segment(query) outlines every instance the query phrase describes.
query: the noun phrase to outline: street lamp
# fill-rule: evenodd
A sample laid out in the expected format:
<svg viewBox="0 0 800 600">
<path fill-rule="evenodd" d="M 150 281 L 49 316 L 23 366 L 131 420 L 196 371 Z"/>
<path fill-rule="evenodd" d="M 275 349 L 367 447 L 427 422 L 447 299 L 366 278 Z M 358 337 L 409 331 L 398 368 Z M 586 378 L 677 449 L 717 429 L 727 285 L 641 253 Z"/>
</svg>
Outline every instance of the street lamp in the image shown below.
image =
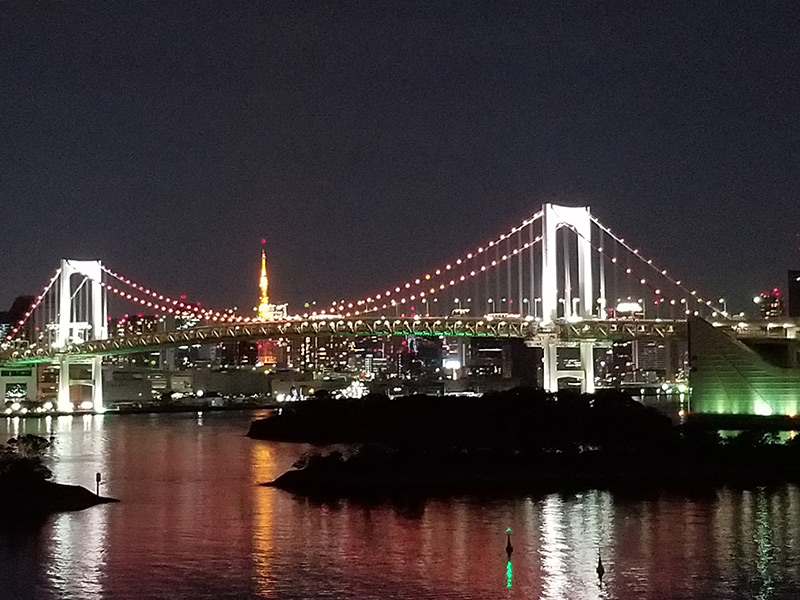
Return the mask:
<svg viewBox="0 0 800 600">
<path fill-rule="evenodd" d="M 522 303 L 523 301 L 523 313 L 526 313 L 526 316 L 530 316 L 530 306 L 529 299 L 527 298 L 523 298 Z"/>
<path fill-rule="evenodd" d="M 726 317 L 728 316 L 728 312 L 726 300 L 724 298 L 720 298 L 719 301 L 723 308 L 723 313 Z"/>
<path fill-rule="evenodd" d="M 487 301 L 487 312 L 491 314 L 491 313 L 495 312 L 493 310 L 494 307 L 493 306 L 494 302 L 492 298 L 488 298 Z"/>
</svg>

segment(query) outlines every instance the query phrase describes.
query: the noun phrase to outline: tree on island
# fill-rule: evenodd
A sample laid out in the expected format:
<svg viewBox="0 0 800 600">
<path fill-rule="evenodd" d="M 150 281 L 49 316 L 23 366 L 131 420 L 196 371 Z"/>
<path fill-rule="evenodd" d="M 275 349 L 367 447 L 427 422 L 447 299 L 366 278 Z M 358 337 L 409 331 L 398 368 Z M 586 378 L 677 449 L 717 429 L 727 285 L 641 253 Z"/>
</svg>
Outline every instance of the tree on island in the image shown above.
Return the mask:
<svg viewBox="0 0 800 600">
<path fill-rule="evenodd" d="M 46 450 L 51 446 L 50 442 L 43 437 L 32 435 L 24 435 L 17 438 L 9 439 L 7 443 L 0 446 L 0 484 L 12 484 L 31 483 L 47 481 L 52 478 L 52 471 L 46 466 L 44 458 Z"/>
</svg>

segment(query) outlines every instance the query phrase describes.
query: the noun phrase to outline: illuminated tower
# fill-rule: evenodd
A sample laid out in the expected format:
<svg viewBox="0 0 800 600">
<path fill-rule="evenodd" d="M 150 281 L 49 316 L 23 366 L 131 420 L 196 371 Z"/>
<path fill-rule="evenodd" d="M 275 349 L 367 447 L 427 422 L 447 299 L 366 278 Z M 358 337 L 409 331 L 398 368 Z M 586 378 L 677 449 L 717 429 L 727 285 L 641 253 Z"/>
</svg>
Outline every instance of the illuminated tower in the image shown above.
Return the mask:
<svg viewBox="0 0 800 600">
<path fill-rule="evenodd" d="M 273 308 L 269 303 L 268 287 L 269 283 L 267 272 L 266 256 L 264 248 L 261 249 L 261 267 L 259 287 L 260 287 L 260 298 L 258 308 L 258 318 L 263 321 L 270 320 L 273 315 Z M 262 239 L 262 244 L 265 244 L 266 240 Z"/>
<path fill-rule="evenodd" d="M 259 302 L 257 309 L 258 319 L 262 321 L 267 321 L 272 319 L 276 316 L 275 311 L 275 306 L 270 304 L 268 290 L 269 284 L 265 249 L 262 247 L 261 256 L 261 266 L 259 284 L 260 293 Z M 258 362 L 259 366 L 273 367 L 276 362 L 274 347 L 274 343 L 270 340 L 262 340 L 258 342 Z M 262 239 L 262 246 L 267 242 Z"/>
</svg>

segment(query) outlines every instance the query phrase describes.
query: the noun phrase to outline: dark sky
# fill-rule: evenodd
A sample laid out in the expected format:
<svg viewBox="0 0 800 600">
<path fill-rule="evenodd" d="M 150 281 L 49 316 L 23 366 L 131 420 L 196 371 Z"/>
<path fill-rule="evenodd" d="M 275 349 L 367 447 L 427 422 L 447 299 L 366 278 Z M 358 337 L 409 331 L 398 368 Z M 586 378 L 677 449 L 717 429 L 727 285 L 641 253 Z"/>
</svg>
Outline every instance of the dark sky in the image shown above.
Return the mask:
<svg viewBox="0 0 800 600">
<path fill-rule="evenodd" d="M 0 310 L 18 294 L 38 292 L 62 257 L 100 258 L 112 268 L 164 292 L 183 293 L 217 307 L 254 304 L 260 239 L 267 237 L 274 299 L 298 302 L 360 296 L 421 273 L 503 231 L 539 209 L 543 201 L 591 205 L 596 216 L 707 295 L 724 295 L 742 306 L 762 286 L 784 284 L 786 268 L 800 266 L 800 4 L 793 2 L 429 2 L 38 2 L 0 1 Z"/>
</svg>

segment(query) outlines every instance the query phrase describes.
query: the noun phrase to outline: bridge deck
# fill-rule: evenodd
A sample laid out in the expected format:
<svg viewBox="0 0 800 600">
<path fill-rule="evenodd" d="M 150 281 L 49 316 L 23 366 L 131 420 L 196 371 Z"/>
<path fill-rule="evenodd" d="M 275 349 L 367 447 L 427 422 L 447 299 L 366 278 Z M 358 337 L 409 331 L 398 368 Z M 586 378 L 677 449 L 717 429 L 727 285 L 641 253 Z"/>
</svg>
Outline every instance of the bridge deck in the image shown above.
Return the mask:
<svg viewBox="0 0 800 600">
<path fill-rule="evenodd" d="M 589 320 L 573 321 L 561 320 L 545 325 L 531 318 L 515 317 L 408 317 L 404 318 L 376 317 L 309 319 L 209 325 L 172 331 L 152 332 L 141 335 L 110 338 L 106 340 L 85 342 L 60 349 L 34 345 L 6 348 L 0 351 L 0 364 L 13 364 L 51 362 L 64 354 L 77 359 L 98 356 L 142 352 L 189 344 L 215 343 L 250 340 L 331 336 L 384 336 L 457 337 L 511 339 L 521 339 L 530 345 L 536 346 L 553 339 L 564 342 L 600 340 L 610 341 L 642 339 L 686 338 L 686 320 Z"/>
</svg>

